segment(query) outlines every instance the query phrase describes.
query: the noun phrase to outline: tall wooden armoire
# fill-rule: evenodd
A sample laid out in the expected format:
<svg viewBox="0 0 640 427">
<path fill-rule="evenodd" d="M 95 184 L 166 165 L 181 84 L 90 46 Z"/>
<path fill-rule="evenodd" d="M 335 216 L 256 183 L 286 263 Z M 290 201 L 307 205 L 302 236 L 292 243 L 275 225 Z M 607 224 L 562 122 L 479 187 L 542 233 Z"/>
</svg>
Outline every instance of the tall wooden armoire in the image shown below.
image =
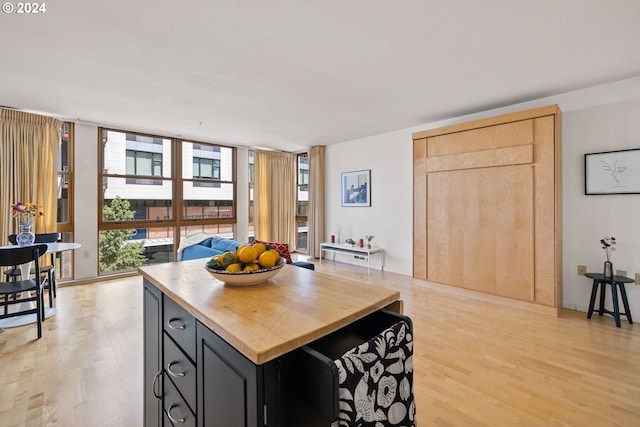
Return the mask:
<svg viewBox="0 0 640 427">
<path fill-rule="evenodd" d="M 413 277 L 491 296 L 516 306 L 557 314 L 561 307 L 561 113 L 556 105 L 414 133 L 414 242 Z"/>
</svg>

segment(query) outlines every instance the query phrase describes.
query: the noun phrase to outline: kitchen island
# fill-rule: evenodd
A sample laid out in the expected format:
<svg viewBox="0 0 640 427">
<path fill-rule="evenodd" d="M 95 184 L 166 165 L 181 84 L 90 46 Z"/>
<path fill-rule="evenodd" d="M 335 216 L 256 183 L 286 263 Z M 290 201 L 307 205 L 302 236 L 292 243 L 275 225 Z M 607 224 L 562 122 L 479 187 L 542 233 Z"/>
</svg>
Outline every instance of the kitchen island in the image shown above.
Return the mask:
<svg viewBox="0 0 640 427">
<path fill-rule="evenodd" d="M 393 315 L 384 308 L 399 312 L 401 308 L 399 292 L 286 264 L 274 278 L 262 284 L 244 287 L 226 285 L 212 277 L 204 268 L 205 260 L 197 260 L 140 267 L 144 283 L 145 411 L 145 426 L 176 424 L 206 426 L 250 426 L 327 425 L 337 414 L 337 396 L 333 395 L 338 381 L 333 359 L 337 354 L 324 355 L 313 349 L 313 343 L 321 339 L 343 343 L 333 347 L 340 348 L 371 337 L 358 337 L 358 331 L 387 327 Z M 302 388 L 314 391 L 309 396 Z"/>
</svg>

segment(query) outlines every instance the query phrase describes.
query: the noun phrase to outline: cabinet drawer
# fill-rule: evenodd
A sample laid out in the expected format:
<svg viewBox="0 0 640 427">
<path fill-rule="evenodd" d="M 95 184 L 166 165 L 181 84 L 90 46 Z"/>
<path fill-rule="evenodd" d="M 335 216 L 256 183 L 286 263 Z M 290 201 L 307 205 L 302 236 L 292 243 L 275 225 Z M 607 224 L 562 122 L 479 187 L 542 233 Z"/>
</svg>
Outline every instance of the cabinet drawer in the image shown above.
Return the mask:
<svg viewBox="0 0 640 427">
<path fill-rule="evenodd" d="M 167 334 L 164 340 L 164 348 L 163 352 L 164 368 L 166 375 L 175 385 L 192 411 L 196 414 L 196 386 L 197 382 L 196 375 L 196 369 L 194 365 Z"/>
<path fill-rule="evenodd" d="M 179 393 L 171 381 L 168 380 L 164 382 L 165 389 L 164 400 L 164 416 L 170 420 L 173 426 L 180 427 L 196 427 L 196 418 L 184 401 Z"/>
<path fill-rule="evenodd" d="M 163 298 L 164 320 L 164 329 L 167 333 L 189 357 L 192 361 L 196 361 L 196 335 L 195 318 L 175 302 L 168 297 Z"/>
<path fill-rule="evenodd" d="M 403 319 L 411 325 L 411 320 L 407 317 L 388 310 L 380 310 L 333 333 L 317 340 L 283 357 L 281 364 L 281 377 L 283 389 L 283 397 L 281 408 L 289 425 L 304 425 L 308 427 L 325 426 L 336 420 L 339 414 L 339 387 L 338 368 L 334 362 L 348 351 L 373 338 Z"/>
</svg>

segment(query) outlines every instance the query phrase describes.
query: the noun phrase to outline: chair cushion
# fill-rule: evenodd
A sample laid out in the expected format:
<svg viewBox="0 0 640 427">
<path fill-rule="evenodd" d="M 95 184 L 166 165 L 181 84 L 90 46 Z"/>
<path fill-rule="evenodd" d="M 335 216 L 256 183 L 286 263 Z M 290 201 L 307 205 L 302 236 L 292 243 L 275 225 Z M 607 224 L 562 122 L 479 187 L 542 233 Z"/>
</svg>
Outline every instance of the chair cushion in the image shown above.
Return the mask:
<svg viewBox="0 0 640 427">
<path fill-rule="evenodd" d="M 285 259 L 288 264 L 292 264 L 292 259 L 289 251 L 289 247 L 287 243 L 272 242 L 268 242 L 255 239 L 253 244 L 260 243 L 271 246 L 274 249 L 279 253 L 281 257 L 285 258 Z"/>
<path fill-rule="evenodd" d="M 297 266 L 304 268 L 310 269 L 311 270 L 315 270 L 315 265 L 312 263 L 304 261 L 295 261 L 297 262 L 292 262 L 292 265 Z"/>
<path fill-rule="evenodd" d="M 22 281 L 8 282 L 0 282 L 0 295 L 14 294 L 23 292 L 28 291 L 35 290 L 39 284 L 34 280 L 20 280 Z"/>
</svg>

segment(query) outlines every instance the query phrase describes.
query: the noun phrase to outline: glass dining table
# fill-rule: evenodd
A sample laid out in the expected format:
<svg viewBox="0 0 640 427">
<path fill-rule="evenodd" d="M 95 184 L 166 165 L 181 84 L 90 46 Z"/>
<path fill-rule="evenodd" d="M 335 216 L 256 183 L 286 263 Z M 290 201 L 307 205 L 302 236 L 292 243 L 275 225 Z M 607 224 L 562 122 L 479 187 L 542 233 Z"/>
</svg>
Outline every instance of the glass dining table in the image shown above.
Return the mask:
<svg viewBox="0 0 640 427">
<path fill-rule="evenodd" d="M 0 333 L 3 332 L 3 328 L 15 327 L 38 322 L 36 314 L 28 314 L 26 315 L 13 317 L 4 319 L 0 319 Z M 77 249 L 81 247 L 81 244 L 72 242 L 57 242 L 53 243 L 41 243 L 47 245 L 47 249 L 46 253 L 54 253 Z M 30 301 L 14 305 L 8 309 L 11 311 L 17 312 L 32 309 L 34 308 L 34 303 Z M 28 263 L 20 265 L 21 273 L 21 277 L 30 277 L 31 271 L 31 263 Z M 54 307 L 45 307 L 45 315 L 43 320 L 49 318 L 57 313 L 57 309 Z M 0 246 L 0 248 L 10 248 L 14 246 Z M 24 297 L 28 297 L 28 291 Z"/>
</svg>

